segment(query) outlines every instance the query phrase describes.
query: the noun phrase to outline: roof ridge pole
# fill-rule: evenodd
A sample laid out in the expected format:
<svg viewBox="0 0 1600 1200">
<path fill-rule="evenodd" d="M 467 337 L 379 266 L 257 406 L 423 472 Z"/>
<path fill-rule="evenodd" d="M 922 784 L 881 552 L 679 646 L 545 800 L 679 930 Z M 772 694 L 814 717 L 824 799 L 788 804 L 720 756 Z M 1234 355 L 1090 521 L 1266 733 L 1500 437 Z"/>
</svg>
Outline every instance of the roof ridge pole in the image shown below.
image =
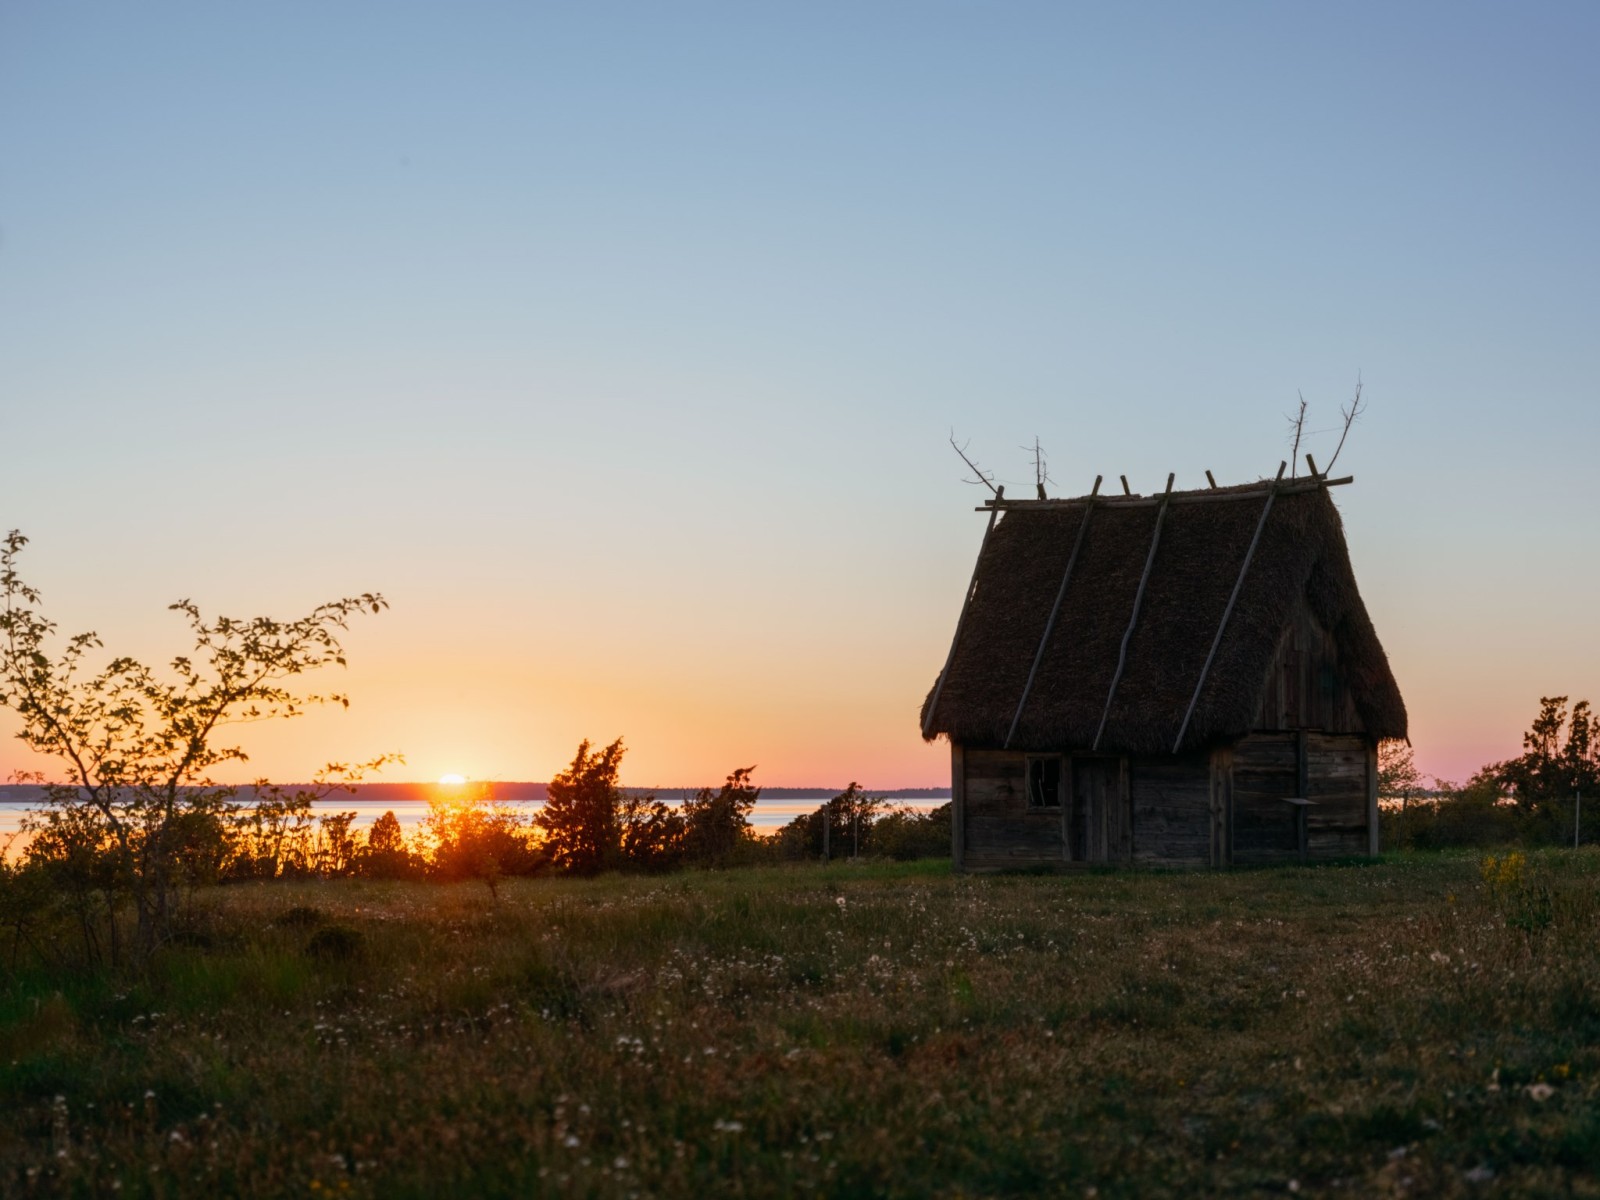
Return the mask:
<svg viewBox="0 0 1600 1200">
<path fill-rule="evenodd" d="M 1104 710 L 1091 750 L 1098 750 L 1120 680 L 1124 672 L 1128 646 L 1137 623 L 1143 597 L 1159 542 L 1161 530 L 1176 473 L 1169 473 L 1165 491 L 1156 515 L 1151 544 L 1144 569 L 1136 593 L 1130 620 L 1122 639 L 1117 667 L 1109 689 Z"/>
<path fill-rule="evenodd" d="M 1155 507 L 1167 502 L 1174 506 L 1195 503 L 1232 503 L 1264 497 L 1274 488 L 1273 481 L 1263 480 L 1259 486 L 1247 485 L 1249 490 L 1237 490 L 1224 487 L 1173 492 L 1169 499 L 1161 494 L 1119 496 L 1113 495 L 1098 497 L 1098 506 L 1110 508 Z M 1084 506 L 1088 497 L 990 501 L 974 507 L 974 512 L 987 513 L 996 507 L 1002 510 L 1027 509 L 1031 511 L 1073 509 Z M 1281 496 L 1318 491 L 1354 483 L 1354 475 L 1335 478 L 1320 474 L 1316 477 L 1293 477 L 1290 481 L 1276 485 L 1276 494 Z"/>
<path fill-rule="evenodd" d="M 924 739 L 929 738 L 929 730 L 934 718 L 943 687 L 954 658 L 976 586 L 984 549 L 1001 510 L 998 506 L 990 510 L 989 518 L 974 568 L 944 667 L 937 680 L 923 723 L 922 732 Z M 997 500 L 1003 497 L 1004 486 L 1000 485 L 996 493 Z"/>
<path fill-rule="evenodd" d="M 1268 492 L 1265 504 L 1215 635 L 1195 688 L 1173 747 L 1173 754 L 1178 753 L 1228 622 L 1234 608 L 1250 563 L 1277 493 L 1277 487 L 1288 464 L 1281 462 L 1274 484 Z"/>
<path fill-rule="evenodd" d="M 1065 593 L 1088 528 L 1103 477 L 1097 476 L 1060 584 L 1056 598 L 1045 627 L 1009 730 L 1002 748 L 1009 749 L 1016 732 L 1064 599 Z"/>
</svg>

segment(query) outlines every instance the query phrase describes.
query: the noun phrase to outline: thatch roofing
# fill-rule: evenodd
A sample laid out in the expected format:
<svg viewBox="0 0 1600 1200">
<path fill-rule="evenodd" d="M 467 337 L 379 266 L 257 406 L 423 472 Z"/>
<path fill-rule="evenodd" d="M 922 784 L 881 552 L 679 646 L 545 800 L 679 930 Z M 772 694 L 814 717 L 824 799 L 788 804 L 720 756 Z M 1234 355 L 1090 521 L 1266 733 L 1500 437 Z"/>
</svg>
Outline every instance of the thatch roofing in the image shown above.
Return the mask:
<svg viewBox="0 0 1600 1200">
<path fill-rule="evenodd" d="M 1022 503 L 1008 507 L 986 538 L 946 672 L 923 704 L 923 731 L 928 739 L 943 734 L 966 744 L 1030 748 L 1091 749 L 1119 753 L 1172 753 L 1257 526 L 1261 534 L 1184 732 L 1181 749 L 1197 748 L 1250 732 L 1269 665 L 1302 597 L 1321 626 L 1331 633 L 1363 727 L 1373 737 L 1404 737 L 1408 726 L 1403 700 L 1357 589 L 1337 511 L 1326 488 L 1302 483 L 1276 495 L 1264 525 L 1260 523 L 1269 483 L 1171 495 L 1120 680 L 1106 707 L 1161 505 L 1111 499 Z M 1089 519 L 1051 632 L 1038 652 L 1084 519 Z M 1038 669 L 1030 689 L 1026 685 L 1038 654 Z"/>
</svg>

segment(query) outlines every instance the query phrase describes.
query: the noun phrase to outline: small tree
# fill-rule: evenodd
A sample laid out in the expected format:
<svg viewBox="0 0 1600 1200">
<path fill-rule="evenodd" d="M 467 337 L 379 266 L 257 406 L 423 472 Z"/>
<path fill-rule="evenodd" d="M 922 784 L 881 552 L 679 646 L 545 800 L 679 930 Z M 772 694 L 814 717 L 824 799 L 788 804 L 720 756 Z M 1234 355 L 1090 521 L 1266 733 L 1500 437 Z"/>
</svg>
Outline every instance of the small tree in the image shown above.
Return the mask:
<svg viewBox="0 0 1600 1200">
<path fill-rule="evenodd" d="M 684 817 L 652 795 L 637 795 L 622 793 L 618 809 L 621 862 L 629 869 L 650 872 L 670 870 L 680 863 L 684 854 L 685 826 Z"/>
<path fill-rule="evenodd" d="M 597 753 L 591 751 L 591 743 L 586 739 L 580 745 L 570 766 L 549 782 L 546 803 L 535 821 L 545 834 L 545 848 L 557 868 L 576 874 L 593 874 L 619 865 L 621 846 L 619 768 L 624 749 L 621 737 Z"/>
<path fill-rule="evenodd" d="M 1492 768 L 1502 783 L 1510 788 L 1520 815 L 1537 841 L 1562 840 L 1568 828 L 1567 817 L 1575 792 L 1595 794 L 1600 786 L 1600 717 L 1593 713 L 1588 700 L 1579 700 L 1568 711 L 1568 696 L 1541 697 L 1539 713 L 1524 737 L 1524 754 Z"/>
<path fill-rule="evenodd" d="M 1378 749 L 1378 793 L 1380 797 L 1389 798 L 1408 795 L 1419 788 L 1422 777 L 1415 764 L 1413 748 L 1402 739 L 1388 739 L 1380 742 Z"/>
<path fill-rule="evenodd" d="M 60 761 L 67 781 L 45 788 L 50 811 L 94 831 L 133 904 L 138 949 L 146 953 L 167 937 L 188 870 L 195 864 L 195 836 L 217 829 L 237 811 L 233 789 L 216 785 L 210 776 L 215 767 L 247 759 L 242 747 L 218 742 L 227 725 L 298 716 L 314 703 L 348 703 L 344 696 L 299 694 L 289 687 L 297 675 L 345 662 L 339 637 L 354 614 L 384 609 L 383 597 L 370 593 L 322 604 L 297 620 L 206 618 L 187 599 L 170 606 L 185 618 L 197 649 L 172 660 L 168 679 L 130 657 L 117 657 L 91 675 L 87 658 L 103 646 L 93 631 L 73 635 L 56 658 L 49 653 L 57 627 L 37 611 L 42 597 L 18 575 L 17 559 L 28 540 L 13 530 L 0 549 L 0 704 L 15 711 L 23 725 L 17 736 L 34 751 Z"/>
<path fill-rule="evenodd" d="M 392 809 L 378 817 L 368 832 L 365 845 L 357 847 L 355 869 L 360 875 L 381 879 L 398 879 L 413 877 L 419 870 L 415 857 L 407 845 L 401 825 Z"/>
<path fill-rule="evenodd" d="M 682 808 L 684 824 L 684 852 L 687 860 L 696 865 L 717 867 L 728 866 L 736 857 L 740 849 L 753 835 L 748 817 L 759 797 L 761 789 L 751 785 L 752 767 L 734 769 L 717 792 L 705 787 L 691 797 L 686 797 Z"/>
<path fill-rule="evenodd" d="M 873 824 L 877 814 L 887 804 L 882 798 L 869 796 L 856 781 L 851 781 L 846 790 L 829 802 L 837 817 L 837 823 L 848 837 L 853 859 L 860 857 L 861 849 L 864 835 L 870 845 Z"/>
<path fill-rule="evenodd" d="M 544 857 L 533 844 L 528 820 L 494 797 L 490 788 L 482 786 L 465 793 L 429 798 L 429 812 L 422 822 L 421 837 L 429 852 L 429 868 L 436 877 L 448 880 L 477 879 L 483 881 L 497 900 L 499 881 L 505 876 L 534 874 L 544 863 Z"/>
</svg>

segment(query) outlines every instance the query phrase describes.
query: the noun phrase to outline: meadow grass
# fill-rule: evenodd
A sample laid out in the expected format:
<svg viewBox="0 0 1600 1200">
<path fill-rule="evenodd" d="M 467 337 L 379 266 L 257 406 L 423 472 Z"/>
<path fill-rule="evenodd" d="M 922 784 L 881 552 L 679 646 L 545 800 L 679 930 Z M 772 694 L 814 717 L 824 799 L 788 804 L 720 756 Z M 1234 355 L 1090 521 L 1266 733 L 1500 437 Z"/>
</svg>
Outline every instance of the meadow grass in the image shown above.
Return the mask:
<svg viewBox="0 0 1600 1200">
<path fill-rule="evenodd" d="M 0 988 L 0 1194 L 23 1195 L 232 1196 L 1169 1195 L 1220 1193 L 1528 1195 L 1600 1193 L 1600 851 L 1534 853 L 1512 864 L 1439 856 L 1265 871 L 958 877 L 943 863 L 788 868 L 504 884 L 497 903 L 482 886 L 346 882 L 236 886 L 209 893 L 184 937 L 137 976 L 9 974 Z"/>
</svg>

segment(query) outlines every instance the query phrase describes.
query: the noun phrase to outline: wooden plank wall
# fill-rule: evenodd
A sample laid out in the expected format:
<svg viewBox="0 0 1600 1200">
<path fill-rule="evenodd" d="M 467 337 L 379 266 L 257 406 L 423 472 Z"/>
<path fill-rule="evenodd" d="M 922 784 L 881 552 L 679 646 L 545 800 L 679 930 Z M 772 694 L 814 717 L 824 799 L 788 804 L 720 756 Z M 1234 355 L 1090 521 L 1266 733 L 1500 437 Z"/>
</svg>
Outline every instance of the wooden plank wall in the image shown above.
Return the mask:
<svg viewBox="0 0 1600 1200">
<path fill-rule="evenodd" d="M 1292 806 L 1283 801 L 1298 794 L 1298 735 L 1291 733 L 1252 734 L 1234 745 L 1233 762 L 1232 862 L 1240 864 L 1285 861 L 1299 856 Z"/>
<path fill-rule="evenodd" d="M 1029 809 L 1026 793 L 1026 756 L 1023 752 L 967 748 L 964 752 L 964 866 L 971 868 L 1021 867 L 1062 864 L 1065 859 L 1061 807 Z"/>
<path fill-rule="evenodd" d="M 1363 732 L 1348 676 L 1340 664 L 1335 637 L 1319 624 L 1303 597 L 1282 636 L 1264 683 L 1254 727 L 1265 730 L 1286 730 L 1313 728 L 1341 734 Z"/>
<path fill-rule="evenodd" d="M 1104 823 L 1105 839 L 1103 861 L 1114 863 L 1132 862 L 1133 834 L 1132 814 L 1129 793 L 1129 771 L 1127 759 L 1109 761 L 1111 787 L 1107 790 Z"/>
<path fill-rule="evenodd" d="M 1301 795 L 1313 803 L 1307 810 L 1308 856 L 1313 859 L 1367 853 L 1370 839 L 1368 822 L 1369 748 L 1365 736 L 1306 732 L 1252 734 L 1235 745 L 1233 755 L 1233 862 L 1246 863 L 1291 861 L 1298 857 L 1293 808 L 1284 799 Z"/>
<path fill-rule="evenodd" d="M 1126 766 L 1124 761 L 1114 757 L 1081 755 L 1070 759 L 1072 782 L 1072 808 L 1067 824 L 1069 849 L 1074 860 L 1101 863 L 1131 861 L 1132 833 L 1126 786 Z"/>
<path fill-rule="evenodd" d="M 1211 770 L 1209 753 L 1178 756 L 1133 756 L 1127 761 L 1132 813 L 1132 859 L 1139 864 L 1208 865 L 1211 860 Z"/>
<path fill-rule="evenodd" d="M 1364 736 L 1334 735 L 1312 732 L 1307 735 L 1308 799 L 1314 803 L 1308 810 L 1308 850 L 1311 858 L 1368 854 L 1368 742 Z"/>
<path fill-rule="evenodd" d="M 1232 865 L 1232 838 L 1234 763 L 1234 754 L 1231 745 L 1213 750 L 1210 760 L 1210 820 L 1211 824 L 1210 865 L 1217 867 Z"/>
<path fill-rule="evenodd" d="M 1300 795 L 1313 802 L 1307 811 L 1308 854 L 1312 859 L 1370 853 L 1373 755 L 1365 735 L 1299 731 L 1258 733 L 1207 754 L 1132 757 L 1124 760 L 1085 756 L 1064 761 L 1063 779 L 1085 799 L 1093 796 L 1100 810 L 1088 812 L 1087 861 L 1200 866 L 1294 861 L 1298 856 L 1294 808 L 1284 800 Z M 953 837 L 957 868 L 993 869 L 1067 865 L 1066 812 L 1061 807 L 1029 808 L 1026 793 L 1027 754 L 1017 751 L 954 748 L 952 755 L 952 789 L 957 801 Z"/>
</svg>

